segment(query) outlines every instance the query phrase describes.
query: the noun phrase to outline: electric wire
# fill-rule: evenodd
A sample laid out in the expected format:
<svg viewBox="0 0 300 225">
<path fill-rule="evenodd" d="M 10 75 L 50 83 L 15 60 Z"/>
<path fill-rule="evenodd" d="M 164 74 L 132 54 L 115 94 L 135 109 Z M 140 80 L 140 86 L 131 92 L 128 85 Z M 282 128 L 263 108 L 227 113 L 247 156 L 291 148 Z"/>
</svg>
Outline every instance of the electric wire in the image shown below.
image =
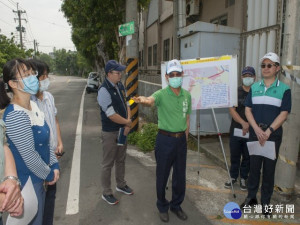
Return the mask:
<svg viewBox="0 0 300 225">
<path fill-rule="evenodd" d="M 0 0 L 1 3 L 12 10 L 14 10 L 14 9 L 7 5 L 5 3 Z"/>
<path fill-rule="evenodd" d="M 15 25 L 9 23 L 1 19 L 0 20 L 1 21 L 9 25 L 10 26 L 14 27 Z"/>
</svg>

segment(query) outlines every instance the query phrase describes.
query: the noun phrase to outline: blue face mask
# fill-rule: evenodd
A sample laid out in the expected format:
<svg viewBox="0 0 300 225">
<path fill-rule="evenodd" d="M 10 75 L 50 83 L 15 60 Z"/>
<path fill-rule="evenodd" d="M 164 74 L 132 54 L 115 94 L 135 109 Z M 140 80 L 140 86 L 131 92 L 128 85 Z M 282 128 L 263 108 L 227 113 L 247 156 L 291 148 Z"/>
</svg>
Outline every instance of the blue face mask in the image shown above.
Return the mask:
<svg viewBox="0 0 300 225">
<path fill-rule="evenodd" d="M 182 84 L 183 78 L 181 77 L 172 77 L 174 78 L 169 78 L 169 85 L 173 88 L 177 88 L 181 86 Z"/>
<path fill-rule="evenodd" d="M 33 95 L 37 93 L 39 89 L 39 82 L 36 76 L 35 75 L 31 75 L 23 79 L 23 81 L 24 87 L 22 91 L 24 91 L 25 92 Z"/>
</svg>

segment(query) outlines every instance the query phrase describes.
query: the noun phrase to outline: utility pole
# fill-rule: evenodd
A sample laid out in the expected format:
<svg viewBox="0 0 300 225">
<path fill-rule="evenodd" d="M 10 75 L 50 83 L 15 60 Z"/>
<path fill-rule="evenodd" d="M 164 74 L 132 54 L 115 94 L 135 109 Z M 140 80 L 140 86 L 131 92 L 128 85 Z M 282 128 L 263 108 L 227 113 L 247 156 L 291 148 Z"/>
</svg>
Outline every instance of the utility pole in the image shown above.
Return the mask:
<svg viewBox="0 0 300 225">
<path fill-rule="evenodd" d="M 23 19 L 21 18 L 23 13 L 27 12 L 25 11 L 19 10 L 18 5 L 20 3 L 17 3 L 17 11 L 13 10 L 14 13 L 17 13 L 18 17 L 19 18 L 15 18 L 16 21 L 17 19 L 19 23 L 19 27 L 17 27 L 17 31 L 19 31 L 20 39 L 21 50 L 22 48 L 23 50 L 23 42 L 22 33 L 25 32 L 25 28 L 23 29 L 21 22 L 23 20 L 27 21 L 25 20 L 27 19 Z"/>
<path fill-rule="evenodd" d="M 127 100 L 128 102 L 134 95 L 135 97 L 138 93 L 138 38 L 137 13 L 137 0 L 126 0 L 126 23 L 133 21 L 134 23 L 134 34 L 126 36 L 126 67 L 126 79 L 125 84 L 127 92 Z M 130 105 L 132 124 L 132 131 L 137 131 L 138 127 L 138 104 L 134 103 Z"/>
<path fill-rule="evenodd" d="M 34 51 L 35 55 L 34 56 L 36 57 L 38 50 L 37 51 L 37 46 L 38 44 L 36 40 L 34 40 Z"/>
<path fill-rule="evenodd" d="M 290 195 L 294 193 L 294 189 L 296 173 L 296 164 L 298 159 L 300 132 L 299 134 L 300 120 L 299 116 L 300 108 L 300 85 L 295 78 L 300 76 L 300 35 L 300 17 L 299 13 L 300 7 L 300 1 L 292 0 L 286 0 L 286 10 L 284 13 L 285 17 L 284 20 L 283 47 L 281 61 L 283 67 L 290 75 L 288 79 L 287 76 L 280 76 L 280 79 L 289 85 L 291 89 L 292 101 L 292 110 L 283 126 L 283 136 L 276 169 L 275 178 L 275 189 L 284 194 Z"/>
</svg>

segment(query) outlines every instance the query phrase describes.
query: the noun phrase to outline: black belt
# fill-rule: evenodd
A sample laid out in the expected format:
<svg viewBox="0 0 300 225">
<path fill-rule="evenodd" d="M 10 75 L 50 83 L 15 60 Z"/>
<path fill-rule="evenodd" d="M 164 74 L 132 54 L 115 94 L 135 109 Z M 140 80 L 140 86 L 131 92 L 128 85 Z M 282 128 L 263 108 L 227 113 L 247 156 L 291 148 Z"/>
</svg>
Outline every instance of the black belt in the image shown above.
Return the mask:
<svg viewBox="0 0 300 225">
<path fill-rule="evenodd" d="M 166 136 L 178 138 L 182 137 L 184 134 L 185 136 L 185 132 L 184 131 L 180 132 L 172 132 L 161 130 L 159 129 L 158 131 L 159 133 L 164 135 Z"/>
</svg>

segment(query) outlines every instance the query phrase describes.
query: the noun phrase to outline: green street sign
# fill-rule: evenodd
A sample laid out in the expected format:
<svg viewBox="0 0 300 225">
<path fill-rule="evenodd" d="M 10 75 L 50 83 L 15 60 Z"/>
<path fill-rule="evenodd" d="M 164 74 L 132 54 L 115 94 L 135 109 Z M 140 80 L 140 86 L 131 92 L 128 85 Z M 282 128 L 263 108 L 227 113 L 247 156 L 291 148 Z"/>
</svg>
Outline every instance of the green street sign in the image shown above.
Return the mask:
<svg viewBox="0 0 300 225">
<path fill-rule="evenodd" d="M 120 25 L 119 26 L 119 36 L 124 36 L 134 34 L 135 31 L 134 26 L 134 21 L 133 21 Z"/>
</svg>

